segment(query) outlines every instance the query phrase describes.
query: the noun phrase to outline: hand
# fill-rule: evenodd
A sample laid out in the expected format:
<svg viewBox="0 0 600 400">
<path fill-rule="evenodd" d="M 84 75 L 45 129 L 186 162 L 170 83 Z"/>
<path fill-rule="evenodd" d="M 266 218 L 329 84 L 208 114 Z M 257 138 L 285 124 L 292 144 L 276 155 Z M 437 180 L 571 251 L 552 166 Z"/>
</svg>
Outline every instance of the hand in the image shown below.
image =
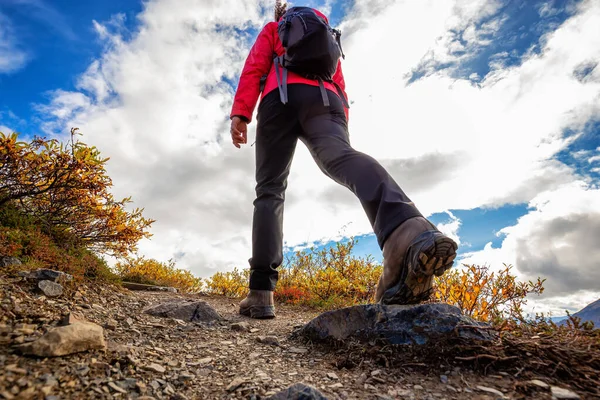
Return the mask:
<svg viewBox="0 0 600 400">
<path fill-rule="evenodd" d="M 240 117 L 234 116 L 231 122 L 231 126 L 230 131 L 232 139 L 233 145 L 239 149 L 241 144 L 247 144 L 247 122 L 243 121 Z"/>
</svg>

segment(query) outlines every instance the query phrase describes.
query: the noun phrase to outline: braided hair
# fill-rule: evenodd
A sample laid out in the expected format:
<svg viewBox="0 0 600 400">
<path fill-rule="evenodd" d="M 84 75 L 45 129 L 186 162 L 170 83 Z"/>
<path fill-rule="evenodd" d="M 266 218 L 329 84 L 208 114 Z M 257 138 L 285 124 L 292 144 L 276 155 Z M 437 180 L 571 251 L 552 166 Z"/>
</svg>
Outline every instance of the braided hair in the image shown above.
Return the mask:
<svg viewBox="0 0 600 400">
<path fill-rule="evenodd" d="M 283 16 L 287 9 L 287 3 L 282 4 L 282 0 L 276 0 L 274 10 L 274 14 L 275 22 L 279 21 L 279 19 Z"/>
</svg>

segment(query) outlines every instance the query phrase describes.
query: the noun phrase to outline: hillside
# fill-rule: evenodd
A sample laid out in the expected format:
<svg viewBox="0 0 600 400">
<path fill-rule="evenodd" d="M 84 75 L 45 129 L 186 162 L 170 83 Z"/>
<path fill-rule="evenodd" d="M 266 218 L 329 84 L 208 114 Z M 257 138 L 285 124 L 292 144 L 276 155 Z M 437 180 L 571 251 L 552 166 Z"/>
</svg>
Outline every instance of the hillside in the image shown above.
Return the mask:
<svg viewBox="0 0 600 400">
<path fill-rule="evenodd" d="M 581 319 L 581 322 L 589 321 L 593 322 L 596 327 L 600 327 L 600 299 L 599 299 L 572 315 Z"/>
</svg>

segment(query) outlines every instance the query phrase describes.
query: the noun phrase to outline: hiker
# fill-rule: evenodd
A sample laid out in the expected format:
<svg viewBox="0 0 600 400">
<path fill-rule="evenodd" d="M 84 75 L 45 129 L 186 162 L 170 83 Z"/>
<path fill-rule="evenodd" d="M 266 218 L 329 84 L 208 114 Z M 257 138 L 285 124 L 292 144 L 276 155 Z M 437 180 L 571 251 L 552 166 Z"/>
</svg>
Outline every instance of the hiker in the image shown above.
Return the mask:
<svg viewBox="0 0 600 400">
<path fill-rule="evenodd" d="M 240 303 L 239 314 L 259 319 L 275 318 L 273 294 L 278 280 L 278 269 L 283 261 L 283 217 L 285 193 L 290 167 L 298 139 L 304 143 L 322 171 L 336 182 L 345 186 L 356 195 L 368 217 L 384 257 L 384 269 L 377 286 L 375 300 L 383 304 L 415 304 L 425 300 L 431 295 L 433 275 L 441 275 L 453 265 L 457 247 L 454 241 L 443 234 L 423 216 L 395 181 L 375 159 L 352 148 L 349 142 L 348 123 L 348 100 L 341 66 L 342 50 L 339 31 L 329 28 L 327 17 L 317 10 L 306 7 L 293 7 L 288 10 L 278 0 L 275 7 L 275 21 L 267 24 L 259 34 L 245 62 L 230 114 L 232 143 L 238 148 L 247 143 L 247 130 L 257 102 L 261 98 L 257 113 L 256 144 L 256 198 L 254 204 L 250 266 L 249 295 Z"/>
</svg>

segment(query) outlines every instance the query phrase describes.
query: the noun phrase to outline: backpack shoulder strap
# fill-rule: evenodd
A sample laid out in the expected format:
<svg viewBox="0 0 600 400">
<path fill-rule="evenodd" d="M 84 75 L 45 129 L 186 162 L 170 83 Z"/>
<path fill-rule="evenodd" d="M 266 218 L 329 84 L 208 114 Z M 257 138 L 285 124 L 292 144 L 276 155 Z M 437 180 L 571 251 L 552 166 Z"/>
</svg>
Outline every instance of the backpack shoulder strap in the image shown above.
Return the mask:
<svg viewBox="0 0 600 400">
<path fill-rule="evenodd" d="M 279 23 L 284 26 L 283 33 L 281 38 L 282 46 L 287 49 L 289 39 L 289 35 L 292 22 L 291 21 L 291 15 L 287 15 L 283 17 L 285 18 Z"/>
<path fill-rule="evenodd" d="M 283 66 L 281 62 L 280 57 L 276 56 L 274 59 L 274 64 L 276 75 L 277 83 L 281 101 L 283 104 L 287 104 L 288 100 L 288 95 L 287 80 L 288 73 L 287 69 Z M 282 72 L 279 71 L 281 66 Z"/>
<path fill-rule="evenodd" d="M 326 89 L 325 88 L 323 80 L 320 78 L 318 78 L 318 81 L 321 94 L 324 106 L 327 107 L 331 106 L 330 105 L 330 104 Z"/>
</svg>

